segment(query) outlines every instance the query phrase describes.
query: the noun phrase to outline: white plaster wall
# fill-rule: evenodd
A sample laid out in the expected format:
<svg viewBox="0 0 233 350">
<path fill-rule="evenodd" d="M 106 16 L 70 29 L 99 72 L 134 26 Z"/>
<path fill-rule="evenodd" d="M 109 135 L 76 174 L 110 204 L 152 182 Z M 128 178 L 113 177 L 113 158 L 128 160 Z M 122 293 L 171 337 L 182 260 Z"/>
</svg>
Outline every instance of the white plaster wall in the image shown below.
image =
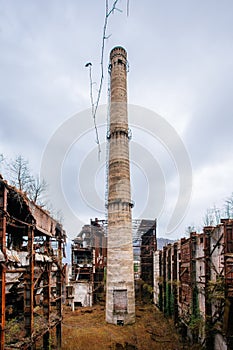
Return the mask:
<svg viewBox="0 0 233 350">
<path fill-rule="evenodd" d="M 78 282 L 72 284 L 74 288 L 73 290 L 74 295 L 72 296 L 74 297 L 73 301 L 74 303 L 79 302 L 84 307 L 92 306 L 92 284 L 87 282 L 88 283 L 82 282 Z"/>
</svg>

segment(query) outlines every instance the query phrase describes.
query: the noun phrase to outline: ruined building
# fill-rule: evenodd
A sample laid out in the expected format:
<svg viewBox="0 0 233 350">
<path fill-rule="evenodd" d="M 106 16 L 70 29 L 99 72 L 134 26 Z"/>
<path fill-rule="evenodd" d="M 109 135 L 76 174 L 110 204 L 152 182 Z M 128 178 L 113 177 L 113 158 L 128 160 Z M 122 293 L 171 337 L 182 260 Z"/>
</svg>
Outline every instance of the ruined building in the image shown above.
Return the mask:
<svg viewBox="0 0 233 350">
<path fill-rule="evenodd" d="M 130 133 L 128 127 L 127 102 L 127 52 L 121 47 L 115 47 L 110 54 L 110 62 L 109 69 L 111 85 L 110 108 L 110 123 L 107 137 L 109 141 L 108 188 L 108 227 L 107 258 L 106 308 L 106 322 L 116 324 L 129 324 L 135 321 L 134 271 L 133 266 L 132 225 L 131 211 L 132 207 L 130 185 L 129 144 Z"/>
<path fill-rule="evenodd" d="M 85 224 L 77 236 L 73 239 L 71 247 L 71 265 L 69 273 L 70 278 L 67 287 L 67 302 L 73 311 L 77 306 L 89 307 L 94 304 L 104 302 L 106 293 L 105 292 L 107 261 L 107 228 L 108 224 L 107 220 L 95 218 L 95 220 L 90 219 L 90 224 Z M 138 295 L 138 289 L 142 281 L 152 287 L 153 285 L 153 254 L 156 249 L 156 220 L 140 219 L 132 219 L 132 226 L 134 269 L 135 291 Z"/>
<path fill-rule="evenodd" d="M 179 325 L 183 335 L 191 339 L 194 343 L 197 342 L 203 345 L 205 349 L 212 350 L 229 350 L 233 348 L 233 325 L 232 321 L 233 309 L 233 220 L 229 219 L 222 219 L 220 224 L 216 226 L 209 226 L 204 228 L 202 233 L 191 232 L 189 238 L 185 238 L 164 247 L 162 251 L 156 251 L 154 254 L 154 301 L 167 316 L 173 317 L 175 324 Z"/>
<path fill-rule="evenodd" d="M 65 268 L 62 264 L 63 251 L 66 235 L 60 223 L 55 220 L 44 210 L 28 199 L 24 193 L 9 185 L 0 175 L 0 349 L 27 349 L 36 348 L 37 344 L 45 350 L 51 348 L 50 339 L 52 328 L 56 329 L 56 349 L 61 349 L 62 300 L 65 283 Z"/>
<path fill-rule="evenodd" d="M 140 257 L 141 279 L 147 284 L 152 287 L 153 287 L 153 255 L 157 248 L 156 237 L 156 219 L 155 221 L 149 220 L 143 220 L 142 219 L 141 224 L 142 227 L 139 227 L 143 233 L 143 227 L 144 225 L 146 229 L 146 232 L 141 235 L 140 256 Z M 148 221 L 150 224 L 149 226 L 147 223 Z"/>
<path fill-rule="evenodd" d="M 71 269 L 72 267 L 71 275 L 67 289 L 67 299 L 73 310 L 78 306 L 91 306 L 95 303 L 103 300 L 104 296 L 104 279 L 106 264 L 107 249 L 106 248 L 106 237 L 105 230 L 106 224 L 105 220 L 100 220 L 96 219 L 91 221 L 89 225 L 84 225 L 81 231 L 73 241 L 71 248 Z"/>
</svg>

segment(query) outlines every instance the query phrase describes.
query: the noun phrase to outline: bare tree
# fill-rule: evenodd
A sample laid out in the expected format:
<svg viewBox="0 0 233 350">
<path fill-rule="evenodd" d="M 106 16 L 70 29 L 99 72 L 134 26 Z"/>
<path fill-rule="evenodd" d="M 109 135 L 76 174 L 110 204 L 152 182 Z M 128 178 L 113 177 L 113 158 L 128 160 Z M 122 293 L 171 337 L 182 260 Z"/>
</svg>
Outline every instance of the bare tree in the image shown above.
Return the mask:
<svg viewBox="0 0 233 350">
<path fill-rule="evenodd" d="M 20 155 L 19 154 L 16 158 L 9 163 L 9 175 L 11 184 L 20 190 L 20 191 L 27 192 L 29 187 L 32 180 L 32 176 L 30 175 L 29 162 L 26 160 Z"/>
<path fill-rule="evenodd" d="M 47 186 L 45 180 L 40 180 L 38 176 L 34 177 L 31 173 L 29 166 L 29 162 L 24 159 L 22 155 L 18 155 L 15 159 L 10 162 L 8 167 L 9 171 L 9 176 L 11 184 L 17 188 L 21 191 L 26 192 L 30 200 L 34 201 L 37 204 L 41 206 L 46 206 L 42 199 L 42 196 L 46 190 Z"/>
<path fill-rule="evenodd" d="M 191 235 L 189 234 L 195 232 L 195 226 L 193 225 L 188 225 L 190 226 L 186 227 L 186 229 L 185 233 L 188 235 Z"/>
<path fill-rule="evenodd" d="M 233 194 L 232 192 L 231 196 L 226 199 L 224 204 L 225 214 L 227 218 L 233 218 Z"/>
<path fill-rule="evenodd" d="M 211 209 L 207 209 L 203 219 L 203 222 L 204 226 L 213 226 L 214 224 L 214 219 L 212 214 L 212 210 Z"/>
<path fill-rule="evenodd" d="M 220 224 L 221 220 L 221 211 L 223 210 L 221 210 L 214 205 L 213 210 L 215 221 L 216 224 Z"/>
<path fill-rule="evenodd" d="M 2 165 L 4 161 L 4 157 L 3 154 L 0 154 L 0 171 L 2 171 L 1 168 L 2 170 Z"/>
<path fill-rule="evenodd" d="M 47 188 L 47 184 L 45 180 L 43 178 L 40 182 L 39 176 L 38 176 L 30 178 L 32 179 L 28 187 L 28 195 L 29 199 L 38 204 L 41 206 L 45 206 L 45 204 L 42 200 L 42 197 Z"/>
<path fill-rule="evenodd" d="M 203 222 L 204 226 L 215 226 L 219 224 L 221 220 L 221 212 L 219 208 L 217 208 L 214 204 L 214 206 L 213 208 L 209 208 L 207 209 L 203 219 Z"/>
</svg>

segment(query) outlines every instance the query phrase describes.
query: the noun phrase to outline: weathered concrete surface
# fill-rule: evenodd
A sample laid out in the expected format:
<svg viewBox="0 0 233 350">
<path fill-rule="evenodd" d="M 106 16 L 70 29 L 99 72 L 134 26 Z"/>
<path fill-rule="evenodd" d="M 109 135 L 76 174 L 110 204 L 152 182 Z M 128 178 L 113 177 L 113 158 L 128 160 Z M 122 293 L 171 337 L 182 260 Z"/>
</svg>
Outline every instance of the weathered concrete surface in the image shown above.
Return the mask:
<svg viewBox="0 0 233 350">
<path fill-rule="evenodd" d="M 70 285 L 72 285 L 74 289 L 72 304 L 73 303 L 72 307 L 73 311 L 75 308 L 75 304 L 79 303 L 80 305 L 84 307 L 88 307 L 92 306 L 92 293 L 93 287 L 91 282 L 74 282 Z"/>
<path fill-rule="evenodd" d="M 135 322 L 135 307 L 134 284 L 133 258 L 132 235 L 132 226 L 131 207 L 132 209 L 130 186 L 129 140 L 127 106 L 127 58 L 126 51 L 120 47 L 116 47 L 111 51 L 110 58 L 111 90 L 110 125 L 109 136 L 109 161 L 108 184 L 108 238 L 107 271 L 106 308 L 106 322 L 116 324 L 129 324 Z"/>
</svg>

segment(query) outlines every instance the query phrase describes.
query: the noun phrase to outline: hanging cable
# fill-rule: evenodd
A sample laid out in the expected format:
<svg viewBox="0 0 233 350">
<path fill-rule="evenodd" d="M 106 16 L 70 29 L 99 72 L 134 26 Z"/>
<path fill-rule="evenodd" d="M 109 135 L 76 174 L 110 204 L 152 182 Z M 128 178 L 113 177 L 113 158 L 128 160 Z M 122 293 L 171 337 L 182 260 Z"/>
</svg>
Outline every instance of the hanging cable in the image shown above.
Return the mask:
<svg viewBox="0 0 233 350">
<path fill-rule="evenodd" d="M 109 38 L 111 36 L 106 36 L 108 21 L 110 15 L 116 10 L 120 12 L 123 12 L 115 6 L 117 5 L 117 4 L 119 0 L 115 0 L 110 10 L 109 11 L 109 7 L 108 0 L 106 0 L 105 9 L 105 17 L 103 29 L 102 43 L 101 52 L 101 59 L 100 63 L 101 69 L 101 74 L 99 86 L 97 94 L 97 98 L 95 103 L 94 104 L 93 93 L 93 89 L 92 70 L 92 66 L 91 62 L 89 62 L 84 66 L 89 68 L 90 90 L 90 95 L 92 114 L 96 136 L 96 142 L 98 146 L 98 158 L 100 161 L 100 157 L 101 149 L 100 144 L 96 119 L 97 112 L 100 100 L 102 89 L 104 77 L 104 58 L 105 44 L 105 40 Z"/>
</svg>

